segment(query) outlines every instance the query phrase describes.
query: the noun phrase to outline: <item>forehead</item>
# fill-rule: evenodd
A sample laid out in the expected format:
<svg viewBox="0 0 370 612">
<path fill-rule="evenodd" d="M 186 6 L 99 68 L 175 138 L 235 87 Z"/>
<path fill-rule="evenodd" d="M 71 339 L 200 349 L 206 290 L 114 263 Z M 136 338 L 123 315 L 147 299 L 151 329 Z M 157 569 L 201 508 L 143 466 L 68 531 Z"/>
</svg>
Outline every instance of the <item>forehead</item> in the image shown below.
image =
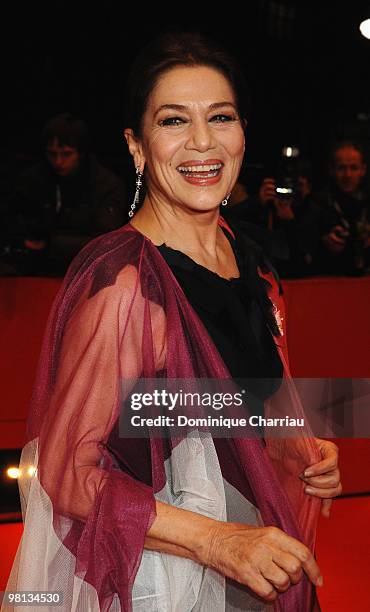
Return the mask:
<svg viewBox="0 0 370 612">
<path fill-rule="evenodd" d="M 168 71 L 161 76 L 151 94 L 149 101 L 149 105 L 155 107 L 163 104 L 180 103 L 178 104 L 195 103 L 210 103 L 227 101 L 235 104 L 235 96 L 231 85 L 223 73 L 211 67 L 205 66 L 178 66 Z"/>
<path fill-rule="evenodd" d="M 351 146 L 346 146 L 339 149 L 335 152 L 334 158 L 337 164 L 363 164 L 363 158 L 361 152 L 355 148 Z"/>
<path fill-rule="evenodd" d="M 61 145 L 59 141 L 56 139 L 54 139 L 47 144 L 47 150 L 51 152 L 58 152 L 73 153 L 77 151 L 78 150 L 74 147 L 67 145 Z"/>
</svg>

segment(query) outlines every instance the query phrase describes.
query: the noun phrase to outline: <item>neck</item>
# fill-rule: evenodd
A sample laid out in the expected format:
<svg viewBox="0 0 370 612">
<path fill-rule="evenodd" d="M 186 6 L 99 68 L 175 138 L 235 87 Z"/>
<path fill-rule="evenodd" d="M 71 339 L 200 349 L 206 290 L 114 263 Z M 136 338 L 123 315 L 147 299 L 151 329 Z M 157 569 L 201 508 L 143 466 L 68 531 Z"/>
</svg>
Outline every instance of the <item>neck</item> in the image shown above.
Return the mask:
<svg viewBox="0 0 370 612">
<path fill-rule="evenodd" d="M 219 250 L 224 243 L 222 230 L 218 226 L 219 208 L 205 212 L 196 212 L 183 209 L 177 206 L 165 205 L 157 202 L 147 195 L 142 206 L 131 221 L 132 225 L 151 240 L 156 245 L 165 244 L 174 249 L 179 250 L 190 255 L 197 255 L 217 259 Z"/>
</svg>

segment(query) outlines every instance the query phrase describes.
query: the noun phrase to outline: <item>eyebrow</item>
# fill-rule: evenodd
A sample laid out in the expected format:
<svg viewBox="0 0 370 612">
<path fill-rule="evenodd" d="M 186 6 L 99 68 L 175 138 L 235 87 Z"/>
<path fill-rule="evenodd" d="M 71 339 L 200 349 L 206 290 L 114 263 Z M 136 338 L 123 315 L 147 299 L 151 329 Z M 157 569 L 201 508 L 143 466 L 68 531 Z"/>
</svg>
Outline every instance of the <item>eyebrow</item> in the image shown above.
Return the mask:
<svg viewBox="0 0 370 612">
<path fill-rule="evenodd" d="M 166 110 L 186 111 L 188 108 L 187 106 L 179 104 L 164 104 L 159 107 L 156 111 L 154 115 L 155 118 L 161 110 Z M 236 108 L 235 104 L 229 101 L 222 101 L 224 102 L 219 102 L 211 104 L 208 108 L 208 110 L 214 110 L 227 106 L 231 106 L 235 110 L 237 109 Z"/>
</svg>

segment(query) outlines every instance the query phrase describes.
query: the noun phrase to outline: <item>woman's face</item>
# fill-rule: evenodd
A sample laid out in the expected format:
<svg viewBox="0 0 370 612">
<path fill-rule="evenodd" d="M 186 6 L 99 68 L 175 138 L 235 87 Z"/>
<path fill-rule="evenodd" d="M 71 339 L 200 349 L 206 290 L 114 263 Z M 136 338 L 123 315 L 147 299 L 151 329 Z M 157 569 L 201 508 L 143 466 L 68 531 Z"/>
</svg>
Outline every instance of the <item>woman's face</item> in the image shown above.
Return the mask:
<svg viewBox="0 0 370 612">
<path fill-rule="evenodd" d="M 146 180 L 149 194 L 160 201 L 196 211 L 209 211 L 215 209 L 230 192 L 237 180 L 242 162 L 245 148 L 245 141 L 241 120 L 238 114 L 234 93 L 227 79 L 216 69 L 203 66 L 194 67 L 176 67 L 165 73 L 160 79 L 151 94 L 143 120 L 143 133 L 141 147 L 146 170 Z"/>
</svg>

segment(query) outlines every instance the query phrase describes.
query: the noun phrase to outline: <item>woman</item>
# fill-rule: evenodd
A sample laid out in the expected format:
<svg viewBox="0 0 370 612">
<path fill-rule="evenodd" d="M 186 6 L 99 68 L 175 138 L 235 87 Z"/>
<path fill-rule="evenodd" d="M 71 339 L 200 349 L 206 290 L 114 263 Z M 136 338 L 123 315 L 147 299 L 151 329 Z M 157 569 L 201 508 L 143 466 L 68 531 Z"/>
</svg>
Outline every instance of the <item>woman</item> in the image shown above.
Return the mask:
<svg viewBox="0 0 370 612">
<path fill-rule="evenodd" d="M 310 438 L 214 438 L 205 432 L 164 438 L 156 436 L 133 440 L 118 429 L 120 406 L 127 417 L 129 394 L 139 381 L 219 379 L 221 383 L 235 377 L 280 379 L 279 386 L 255 394 L 266 399 L 265 410 L 278 415 L 282 403 L 291 416 L 303 416 L 288 375 L 279 290 L 269 263 L 258 244 L 223 222 L 219 212 L 237 180 L 244 153 L 244 100 L 239 73 L 227 55 L 196 35 L 187 34 L 154 40 L 134 65 L 129 89 L 128 120 L 125 136 L 137 170 L 137 189 L 130 223 L 87 244 L 71 265 L 49 319 L 28 427 L 28 443 L 23 451 L 22 466 L 36 466 L 20 484 L 27 502 L 24 536 L 7 589 L 63 590 L 64 610 L 139 610 L 164 612 L 256 610 L 318 611 L 314 586 L 320 583 L 320 571 L 312 553 L 319 505 L 327 515 L 332 497 L 340 493 L 337 450 L 334 444 Z M 135 209 L 144 175 L 147 192 L 140 210 Z M 310 466 L 309 477 L 298 476 Z"/>
</svg>

